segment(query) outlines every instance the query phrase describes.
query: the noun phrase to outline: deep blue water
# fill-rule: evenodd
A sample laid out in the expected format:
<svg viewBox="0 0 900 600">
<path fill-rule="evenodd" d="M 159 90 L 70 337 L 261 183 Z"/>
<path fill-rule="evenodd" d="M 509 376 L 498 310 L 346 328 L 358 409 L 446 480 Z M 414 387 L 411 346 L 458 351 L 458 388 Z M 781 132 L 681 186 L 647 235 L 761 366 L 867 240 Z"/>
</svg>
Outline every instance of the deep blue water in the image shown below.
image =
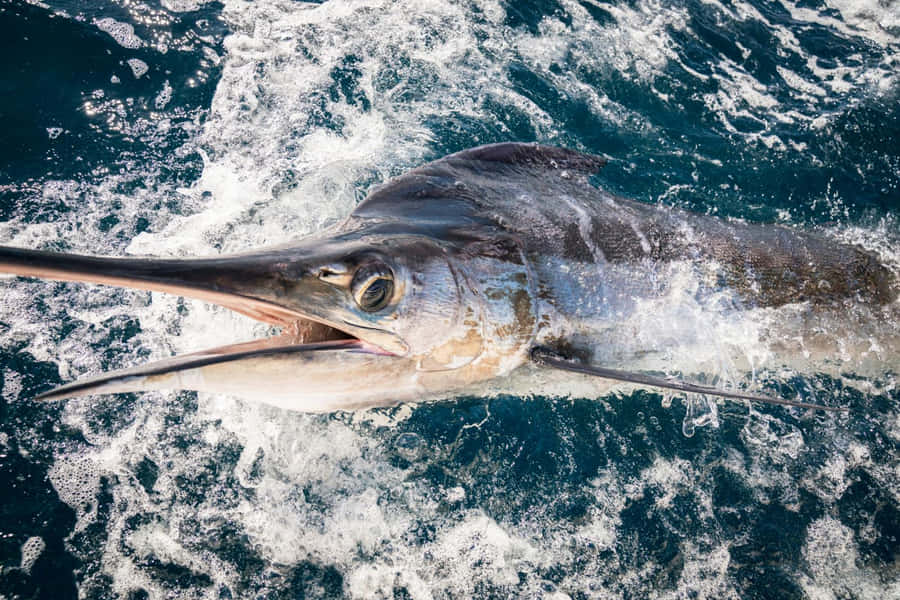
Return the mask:
<svg viewBox="0 0 900 600">
<path fill-rule="evenodd" d="M 352 415 L 304 416 L 192 393 L 128 395 L 42 405 L 33 396 L 81 374 L 134 364 L 150 357 L 233 341 L 252 332 L 250 325 L 200 305 L 149 294 L 11 279 L 0 303 L 0 598 L 304 598 L 337 597 L 452 598 L 900 598 L 900 395 L 887 372 L 869 392 L 825 376 L 810 378 L 818 393 L 853 409 L 849 415 L 807 414 L 788 409 L 727 404 L 719 408 L 720 425 L 682 434 L 684 404 L 649 392 L 600 399 L 474 398 Z M 900 15 L 896 4 L 806 1 L 345 3 L 120 1 L 26 3 L 0 0 L 0 140 L 0 240 L 17 245 L 98 253 L 209 253 L 280 243 L 317 229 L 347 213 L 372 184 L 448 152 L 499 140 L 539 141 L 609 155 L 597 183 L 624 196 L 747 220 L 852 231 L 889 253 L 896 250 L 900 201 Z"/>
</svg>

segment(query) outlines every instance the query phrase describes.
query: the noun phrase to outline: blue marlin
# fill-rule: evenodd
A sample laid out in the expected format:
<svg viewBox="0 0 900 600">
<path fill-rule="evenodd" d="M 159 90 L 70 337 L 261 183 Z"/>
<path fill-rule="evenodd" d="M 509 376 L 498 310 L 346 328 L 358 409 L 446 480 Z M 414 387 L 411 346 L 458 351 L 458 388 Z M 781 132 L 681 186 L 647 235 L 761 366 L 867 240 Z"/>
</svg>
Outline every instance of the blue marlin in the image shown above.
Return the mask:
<svg viewBox="0 0 900 600">
<path fill-rule="evenodd" d="M 96 283 L 167 292 L 213 302 L 281 329 L 274 337 L 183 355 L 70 383 L 41 395 L 45 399 L 164 389 L 186 389 L 251 397 L 292 410 L 322 412 L 447 397 L 473 389 L 501 390 L 522 387 L 544 393 L 585 393 L 578 386 L 567 392 L 563 380 L 578 376 L 722 396 L 805 406 L 811 405 L 723 385 L 762 365 L 796 365 L 813 370 L 894 369 L 898 366 L 897 268 L 871 252 L 820 233 L 721 218 L 623 199 L 596 187 L 589 179 L 607 162 L 601 157 L 535 144 L 503 143 L 465 150 L 416 168 L 373 190 L 342 223 L 297 243 L 242 254 L 190 259 L 95 257 L 0 247 L 0 271 L 27 277 Z M 745 337 L 704 343 L 704 330 L 715 331 L 739 321 Z"/>
</svg>

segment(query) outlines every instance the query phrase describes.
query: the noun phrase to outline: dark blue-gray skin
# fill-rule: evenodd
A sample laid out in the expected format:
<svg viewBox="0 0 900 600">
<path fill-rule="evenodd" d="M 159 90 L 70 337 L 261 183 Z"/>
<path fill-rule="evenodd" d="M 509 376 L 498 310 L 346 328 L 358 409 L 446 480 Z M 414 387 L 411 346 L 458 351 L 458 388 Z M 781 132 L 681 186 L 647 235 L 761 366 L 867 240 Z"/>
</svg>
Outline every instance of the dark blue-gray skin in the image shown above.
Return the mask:
<svg viewBox="0 0 900 600">
<path fill-rule="evenodd" d="M 592 185 L 588 179 L 606 163 L 603 158 L 546 146 L 506 143 L 465 150 L 415 169 L 374 190 L 342 224 L 293 244 L 239 255 L 194 259 L 102 258 L 0 247 L 0 270 L 22 276 L 98 283 L 164 291 L 210 301 L 283 328 L 279 336 L 177 357 L 72 383 L 43 395 L 44 399 L 159 389 L 186 389 L 233 394 L 299 411 L 333 411 L 483 392 L 599 395 L 617 381 L 750 399 L 784 401 L 737 389 L 762 368 L 871 375 L 900 368 L 897 264 L 827 233 L 717 218 L 619 198 Z"/>
</svg>

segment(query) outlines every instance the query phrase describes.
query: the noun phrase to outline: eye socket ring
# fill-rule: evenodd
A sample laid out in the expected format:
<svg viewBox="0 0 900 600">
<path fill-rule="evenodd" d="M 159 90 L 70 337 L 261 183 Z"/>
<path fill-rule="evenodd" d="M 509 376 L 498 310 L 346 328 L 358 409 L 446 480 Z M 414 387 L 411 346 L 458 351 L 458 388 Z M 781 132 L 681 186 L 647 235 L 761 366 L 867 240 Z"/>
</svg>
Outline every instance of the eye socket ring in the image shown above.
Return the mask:
<svg viewBox="0 0 900 600">
<path fill-rule="evenodd" d="M 388 266 L 381 262 L 366 264 L 358 268 L 351 281 L 351 292 L 357 304 L 363 311 L 373 313 L 384 309 L 392 300 L 394 292 L 394 274 Z"/>
</svg>

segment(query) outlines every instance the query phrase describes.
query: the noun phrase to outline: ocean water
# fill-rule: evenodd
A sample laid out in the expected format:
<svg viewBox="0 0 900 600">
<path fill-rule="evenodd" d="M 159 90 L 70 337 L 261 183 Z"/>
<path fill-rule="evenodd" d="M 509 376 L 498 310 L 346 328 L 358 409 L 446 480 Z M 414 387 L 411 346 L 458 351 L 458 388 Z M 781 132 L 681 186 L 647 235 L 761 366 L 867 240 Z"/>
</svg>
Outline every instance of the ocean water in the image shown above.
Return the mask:
<svg viewBox="0 0 900 600">
<path fill-rule="evenodd" d="M 646 391 L 595 398 L 477 396 L 349 414 L 307 415 L 196 393 L 146 393 L 39 404 L 34 395 L 78 376 L 262 335 L 266 328 L 214 306 L 155 293 L 8 278 L 0 298 L 0 598 L 411 598 L 736 598 L 900 599 L 900 390 L 891 371 L 874 380 L 809 375 L 803 384 L 814 398 L 851 407 L 848 414 L 813 414 L 786 408 L 720 404 L 715 421 L 685 436 L 685 401 Z M 317 230 L 345 216 L 373 185 L 442 154 L 493 141 L 538 141 L 611 156 L 597 183 L 626 197 L 719 215 L 821 230 L 895 257 L 900 244 L 900 4 L 891 0 L 636 0 L 627 1 L 359 0 L 306 3 L 289 0 L 143 0 L 0 2 L 0 240 L 6 245 L 101 254 L 205 255 L 278 244 Z"/>
</svg>

